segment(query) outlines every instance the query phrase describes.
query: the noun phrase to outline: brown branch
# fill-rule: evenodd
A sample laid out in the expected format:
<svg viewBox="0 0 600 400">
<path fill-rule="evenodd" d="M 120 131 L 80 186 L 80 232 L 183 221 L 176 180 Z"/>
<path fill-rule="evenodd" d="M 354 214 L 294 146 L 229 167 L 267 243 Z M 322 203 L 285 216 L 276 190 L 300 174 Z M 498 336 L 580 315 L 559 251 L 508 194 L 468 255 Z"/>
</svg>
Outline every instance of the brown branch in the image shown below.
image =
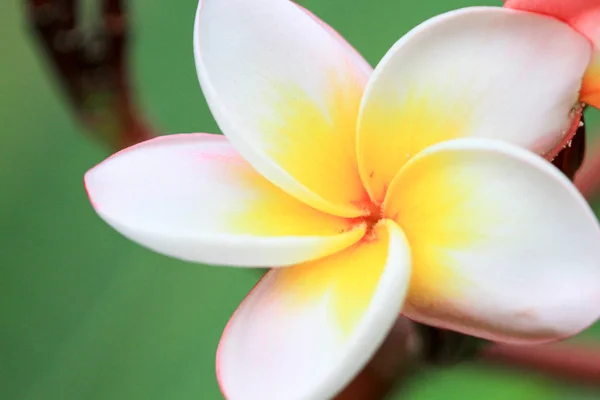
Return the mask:
<svg viewBox="0 0 600 400">
<path fill-rule="evenodd" d="M 431 365 L 453 365 L 465 360 L 474 360 L 491 365 L 501 366 L 546 374 L 550 377 L 573 383 L 600 387 L 600 346 L 562 343 L 534 346 L 517 346 L 487 342 L 453 332 L 420 325 L 401 316 L 385 341 L 373 358 L 356 378 L 337 396 L 335 400 L 369 400 L 384 399 L 397 390 L 401 390 L 410 382 L 410 378 Z"/>
<path fill-rule="evenodd" d="M 600 347 L 590 345 L 579 345 L 562 343 L 556 344 L 530 347 L 495 344 L 482 351 L 481 356 L 482 360 L 489 363 L 544 373 L 548 376 L 580 384 L 600 386 Z"/>
<path fill-rule="evenodd" d="M 31 27 L 35 33 L 48 62 L 77 118 L 90 132 L 93 136 L 108 145 L 112 151 L 134 144 L 152 137 L 151 130 L 140 115 L 133 102 L 127 65 L 128 31 L 127 17 L 122 0 L 103 0 L 101 4 L 101 22 L 93 31 L 91 35 L 85 35 L 78 17 L 78 0 L 27 0 L 26 4 Z"/>
<path fill-rule="evenodd" d="M 356 378 L 337 396 L 334 400 L 370 400 L 383 399 L 394 390 L 401 389 L 403 384 L 407 383 L 421 357 L 423 345 L 413 323 L 404 318 L 400 318 L 382 345 L 373 358 Z"/>
</svg>

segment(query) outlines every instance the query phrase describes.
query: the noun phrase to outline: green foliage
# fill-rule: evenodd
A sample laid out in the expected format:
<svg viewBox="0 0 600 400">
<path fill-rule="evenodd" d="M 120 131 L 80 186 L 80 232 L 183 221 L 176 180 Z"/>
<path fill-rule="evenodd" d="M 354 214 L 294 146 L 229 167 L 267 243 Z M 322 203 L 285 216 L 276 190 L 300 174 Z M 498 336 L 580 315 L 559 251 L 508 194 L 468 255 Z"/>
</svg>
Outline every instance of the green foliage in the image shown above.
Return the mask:
<svg viewBox="0 0 600 400">
<path fill-rule="evenodd" d="M 557 384 L 538 376 L 511 371 L 483 368 L 479 365 L 465 364 L 459 367 L 436 371 L 430 371 L 419 379 L 407 392 L 392 398 L 392 400 L 430 400 L 434 399 L 455 400 L 561 400 L 560 388 Z"/>
</svg>

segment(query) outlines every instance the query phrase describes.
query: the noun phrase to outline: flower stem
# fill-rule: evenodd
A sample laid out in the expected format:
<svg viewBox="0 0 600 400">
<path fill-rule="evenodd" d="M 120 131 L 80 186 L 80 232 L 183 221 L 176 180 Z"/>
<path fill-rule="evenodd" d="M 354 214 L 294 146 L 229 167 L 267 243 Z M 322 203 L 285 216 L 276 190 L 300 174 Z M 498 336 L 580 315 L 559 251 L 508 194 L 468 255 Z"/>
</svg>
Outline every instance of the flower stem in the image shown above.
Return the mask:
<svg viewBox="0 0 600 400">
<path fill-rule="evenodd" d="M 496 344 L 485 349 L 481 353 L 480 357 L 484 362 L 540 372 L 552 377 L 580 384 L 600 386 L 600 348 L 592 345 L 587 346 L 582 345 L 560 343 L 551 345 L 533 346 L 513 346 L 501 344 Z"/>
<path fill-rule="evenodd" d="M 372 359 L 362 371 L 335 400 L 375 400 L 388 398 L 392 393 L 401 391 L 411 383 L 413 377 L 433 366 L 449 366 L 465 361 L 471 361 L 543 373 L 550 377 L 573 383 L 600 387 L 600 350 L 597 346 L 580 344 L 555 344 L 532 346 L 517 346 L 488 342 L 454 332 L 435 328 L 415 323 L 401 316 L 388 337 Z"/>
</svg>

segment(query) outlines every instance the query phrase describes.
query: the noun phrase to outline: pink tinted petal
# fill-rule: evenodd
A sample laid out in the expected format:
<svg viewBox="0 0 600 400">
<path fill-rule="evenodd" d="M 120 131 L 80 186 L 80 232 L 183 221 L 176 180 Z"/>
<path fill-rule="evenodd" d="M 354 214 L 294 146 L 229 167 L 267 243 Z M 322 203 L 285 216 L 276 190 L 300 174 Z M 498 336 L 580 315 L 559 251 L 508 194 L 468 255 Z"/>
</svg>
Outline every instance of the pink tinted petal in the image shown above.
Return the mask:
<svg viewBox="0 0 600 400">
<path fill-rule="evenodd" d="M 314 259 L 339 251 L 359 240 L 365 230 L 360 227 L 354 229 L 348 220 L 322 213 L 293 198 L 262 177 L 237 153 L 224 136 L 205 134 L 180 134 L 159 137 L 121 151 L 90 170 L 85 176 L 85 185 L 95 210 L 109 225 L 128 238 L 157 252 L 189 261 L 242 266 L 281 266 Z"/>
</svg>

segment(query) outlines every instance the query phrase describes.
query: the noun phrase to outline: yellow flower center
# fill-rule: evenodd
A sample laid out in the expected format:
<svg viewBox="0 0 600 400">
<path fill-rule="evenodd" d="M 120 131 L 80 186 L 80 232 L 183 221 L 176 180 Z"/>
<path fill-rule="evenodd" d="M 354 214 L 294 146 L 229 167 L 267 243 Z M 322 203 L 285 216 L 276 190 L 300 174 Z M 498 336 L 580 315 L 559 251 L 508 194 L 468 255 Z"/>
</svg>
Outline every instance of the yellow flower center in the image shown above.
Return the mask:
<svg viewBox="0 0 600 400">
<path fill-rule="evenodd" d="M 374 232 L 374 228 L 382 218 L 382 209 L 381 205 L 370 202 L 367 207 L 368 213 L 364 216 L 358 217 L 352 219 L 354 225 L 361 225 L 366 224 L 366 230 L 364 235 L 363 240 L 370 241 L 376 237 Z"/>
</svg>

